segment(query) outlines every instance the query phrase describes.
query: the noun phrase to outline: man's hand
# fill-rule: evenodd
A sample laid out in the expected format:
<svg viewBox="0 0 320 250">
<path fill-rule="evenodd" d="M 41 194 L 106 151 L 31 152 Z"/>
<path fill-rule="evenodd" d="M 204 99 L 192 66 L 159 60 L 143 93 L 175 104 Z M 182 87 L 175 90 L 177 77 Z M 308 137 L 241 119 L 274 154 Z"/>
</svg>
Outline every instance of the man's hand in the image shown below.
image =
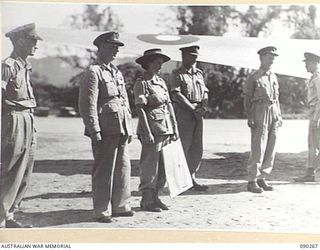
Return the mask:
<svg viewBox="0 0 320 250">
<path fill-rule="evenodd" d="M 102 137 L 100 132 L 97 132 L 95 133 L 91 136 L 92 140 L 96 142 L 101 141 L 102 141 Z"/>
<path fill-rule="evenodd" d="M 282 117 L 279 117 L 278 122 L 277 120 L 277 125 L 278 127 L 282 127 L 283 123 Z"/>
<path fill-rule="evenodd" d="M 194 114 L 197 120 L 203 119 L 202 118 L 205 112 L 205 109 L 201 106 L 196 107 L 193 111 L 193 115 Z"/>
<path fill-rule="evenodd" d="M 171 137 L 172 140 L 175 141 L 179 139 L 179 133 L 177 125 L 174 125 L 173 130 L 173 135 Z"/>
<path fill-rule="evenodd" d="M 254 127 L 255 129 L 257 125 L 254 119 L 248 119 L 247 124 L 249 127 L 253 129 Z"/>
</svg>

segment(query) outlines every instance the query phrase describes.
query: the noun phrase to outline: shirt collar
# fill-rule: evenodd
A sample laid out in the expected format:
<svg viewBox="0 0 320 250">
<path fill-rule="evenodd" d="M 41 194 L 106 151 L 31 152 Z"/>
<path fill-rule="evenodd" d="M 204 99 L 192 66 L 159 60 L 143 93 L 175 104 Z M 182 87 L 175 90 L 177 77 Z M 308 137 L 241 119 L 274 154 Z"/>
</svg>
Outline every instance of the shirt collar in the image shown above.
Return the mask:
<svg viewBox="0 0 320 250">
<path fill-rule="evenodd" d="M 97 58 L 96 62 L 98 63 L 103 70 L 107 70 L 111 72 L 114 70 L 115 70 L 115 68 L 113 64 L 111 63 L 107 64 L 104 62 L 99 58 Z"/>
<path fill-rule="evenodd" d="M 258 70 L 263 74 L 261 75 L 265 75 L 270 76 L 272 72 L 271 71 L 271 70 L 266 71 L 261 68 Z"/>
<path fill-rule="evenodd" d="M 21 57 L 16 54 L 17 53 L 11 52 L 13 53 L 9 56 L 12 58 L 16 60 L 20 66 L 27 69 L 31 71 L 32 70 L 32 66 L 31 65 L 27 60 L 23 60 Z"/>
<path fill-rule="evenodd" d="M 185 69 L 187 68 L 183 65 L 180 67 L 182 68 L 184 72 L 186 72 L 190 74 L 194 74 L 198 72 L 197 71 L 195 65 L 194 65 L 189 69 Z"/>
</svg>

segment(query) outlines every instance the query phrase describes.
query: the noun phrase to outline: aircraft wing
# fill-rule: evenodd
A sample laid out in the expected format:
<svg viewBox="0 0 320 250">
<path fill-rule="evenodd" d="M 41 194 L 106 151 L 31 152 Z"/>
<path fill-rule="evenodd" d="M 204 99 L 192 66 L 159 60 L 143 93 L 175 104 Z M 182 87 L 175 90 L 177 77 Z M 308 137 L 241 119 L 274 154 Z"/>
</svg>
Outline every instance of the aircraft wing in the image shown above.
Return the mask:
<svg viewBox="0 0 320 250">
<path fill-rule="evenodd" d="M 199 45 L 200 49 L 199 61 L 216 64 L 253 69 L 259 68 L 259 58 L 257 51 L 261 48 L 267 46 L 277 46 L 279 55 L 275 61 L 274 72 L 285 75 L 307 78 L 308 76 L 303 63 L 303 56 L 304 52 L 320 52 L 320 45 L 319 40 L 295 39 L 271 39 L 244 37 L 195 36 L 191 35 L 176 35 L 136 34 L 120 33 L 120 40 L 124 42 L 125 46 L 120 49 L 119 57 L 137 57 L 143 54 L 143 51 L 152 48 L 160 48 L 174 60 L 181 61 L 181 54 L 179 48 L 184 46 Z M 99 31 L 77 30 L 68 30 L 48 28 L 37 28 L 37 31 L 42 38 L 44 43 L 60 45 L 65 45 L 90 49 L 94 50 L 96 49 L 92 42 L 94 38 L 103 33 Z M 10 41 L 3 36 L 2 41 L 3 46 L 2 51 L 3 55 L 7 55 L 11 52 Z"/>
</svg>

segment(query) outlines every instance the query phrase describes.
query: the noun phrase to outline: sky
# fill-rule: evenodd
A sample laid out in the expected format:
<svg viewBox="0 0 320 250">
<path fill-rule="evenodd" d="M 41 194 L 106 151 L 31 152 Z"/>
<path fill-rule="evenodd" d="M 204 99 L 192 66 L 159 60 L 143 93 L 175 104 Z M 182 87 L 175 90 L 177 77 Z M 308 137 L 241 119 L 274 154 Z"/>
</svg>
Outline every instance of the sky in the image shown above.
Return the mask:
<svg viewBox="0 0 320 250">
<path fill-rule="evenodd" d="M 84 4 L 58 3 L 43 4 L 31 3 L 16 3 L 2 2 L 2 27 L 14 27 L 28 23 L 35 22 L 38 27 L 56 28 L 58 27 L 67 28 L 68 15 L 69 16 L 76 13 L 81 13 L 83 10 Z M 124 25 L 122 32 L 133 33 L 137 28 L 141 29 L 142 26 L 145 33 L 159 33 L 163 30 L 156 25 L 159 17 L 164 13 L 169 13 L 170 11 L 166 5 L 156 5 L 158 6 L 142 5 L 117 4 L 115 5 L 105 4 L 105 6 L 112 6 L 112 10 L 117 14 Z M 134 18 L 134 23 L 131 19 Z M 102 6 L 104 4 L 98 4 Z"/>
<path fill-rule="evenodd" d="M 34 22 L 36 23 L 37 27 L 52 28 L 68 28 L 68 18 L 73 14 L 82 13 L 85 4 L 65 3 L 16 3 L 8 1 L 1 1 L 1 17 L 3 32 L 7 28 L 16 27 L 27 23 Z M 174 17 L 175 13 L 166 5 L 156 4 L 158 5 L 128 4 L 98 4 L 102 6 L 111 6 L 113 11 L 119 18 L 123 24 L 122 32 L 129 33 L 137 33 L 137 30 L 143 30 L 143 33 L 150 33 L 157 34 L 166 32 L 163 24 L 159 26 L 159 20 L 165 16 Z M 277 37 L 285 37 L 289 35 L 287 30 L 280 24 L 276 27 L 274 27 L 272 36 Z M 230 27 L 230 32 L 225 35 L 229 36 L 240 36 L 240 30 L 236 27 Z M 242 4 L 238 4 L 237 7 L 239 10 L 247 8 L 248 5 Z M 318 18 L 319 22 L 320 25 L 320 18 Z"/>
</svg>

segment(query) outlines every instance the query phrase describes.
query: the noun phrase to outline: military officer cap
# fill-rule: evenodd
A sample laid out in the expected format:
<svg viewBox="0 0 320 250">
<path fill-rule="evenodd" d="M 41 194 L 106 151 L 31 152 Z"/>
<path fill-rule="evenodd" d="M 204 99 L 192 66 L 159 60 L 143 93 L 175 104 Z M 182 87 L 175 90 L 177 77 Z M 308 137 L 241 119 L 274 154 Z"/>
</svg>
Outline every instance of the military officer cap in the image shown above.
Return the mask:
<svg viewBox="0 0 320 250">
<path fill-rule="evenodd" d="M 313 61 L 319 63 L 320 61 L 320 56 L 319 56 L 316 54 L 308 52 L 304 53 L 304 55 L 305 59 L 302 61 Z"/>
<path fill-rule="evenodd" d="M 201 48 L 197 45 L 193 45 L 195 46 L 183 47 L 179 49 L 182 51 L 183 54 L 200 55 L 199 54 L 198 50 Z"/>
<path fill-rule="evenodd" d="M 107 32 L 105 33 L 104 33 L 95 38 L 95 40 L 93 42 L 94 45 L 98 47 L 100 44 L 105 43 L 117 44 L 119 46 L 124 46 L 124 42 L 123 44 L 119 39 L 119 33 L 117 32 Z"/>
<path fill-rule="evenodd" d="M 257 51 L 258 54 L 260 55 L 271 54 L 275 56 L 278 56 L 277 52 L 277 48 L 273 46 L 267 46 L 269 47 L 265 47 Z"/>
<path fill-rule="evenodd" d="M 163 61 L 166 62 L 170 60 L 170 57 L 162 53 L 162 50 L 158 48 L 154 48 L 156 49 L 151 49 L 144 51 L 144 55 L 136 59 L 136 62 L 141 65 L 145 64 L 147 62 L 153 58 L 157 56 L 161 57 L 165 60 Z"/>
<path fill-rule="evenodd" d="M 30 23 L 22 26 L 20 26 L 6 33 L 5 36 L 6 37 L 10 38 L 12 40 L 16 40 L 20 38 L 28 38 L 38 40 L 42 40 L 42 39 L 36 32 L 34 23 Z"/>
</svg>

